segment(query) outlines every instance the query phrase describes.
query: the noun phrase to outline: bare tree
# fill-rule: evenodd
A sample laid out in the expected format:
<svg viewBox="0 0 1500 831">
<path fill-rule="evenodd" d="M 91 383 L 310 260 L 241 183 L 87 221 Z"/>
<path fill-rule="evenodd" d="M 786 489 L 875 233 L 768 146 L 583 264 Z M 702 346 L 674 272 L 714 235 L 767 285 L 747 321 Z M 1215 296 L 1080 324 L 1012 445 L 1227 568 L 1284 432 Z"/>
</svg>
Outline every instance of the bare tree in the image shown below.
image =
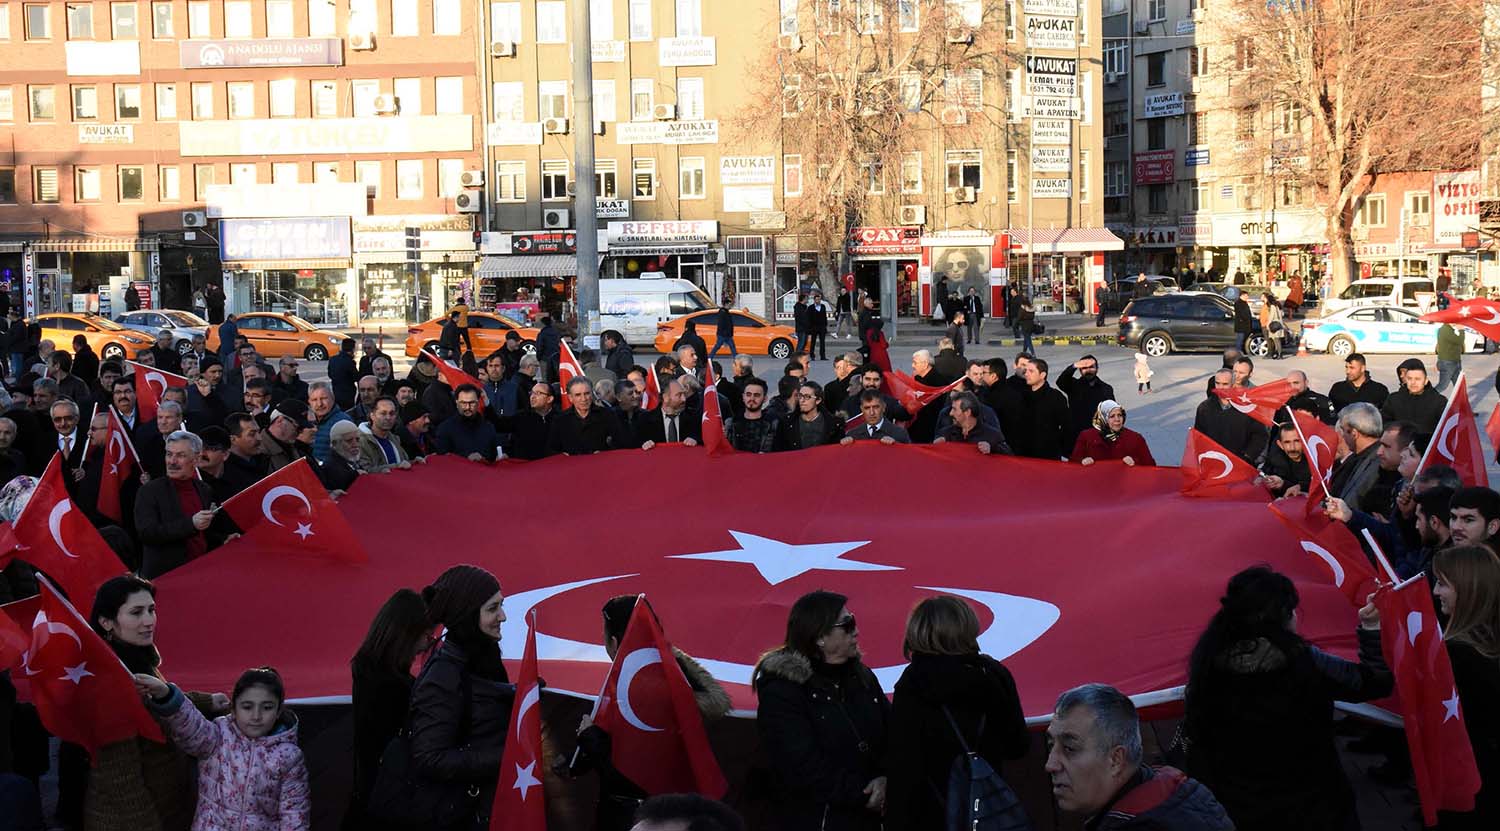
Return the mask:
<svg viewBox="0 0 1500 831">
<path fill-rule="evenodd" d="M 1234 154 L 1242 170 L 1253 171 L 1309 195 L 1325 218 L 1333 291 L 1340 291 L 1356 274 L 1352 230 L 1358 205 L 1381 174 L 1424 169 L 1465 169 L 1477 166 L 1485 118 L 1480 104 L 1482 0 L 1316 0 L 1234 0 L 1213 9 L 1215 34 L 1206 47 L 1221 52 L 1213 64 L 1222 82 L 1222 99 L 1210 105 L 1228 111 L 1234 120 Z"/>
</svg>

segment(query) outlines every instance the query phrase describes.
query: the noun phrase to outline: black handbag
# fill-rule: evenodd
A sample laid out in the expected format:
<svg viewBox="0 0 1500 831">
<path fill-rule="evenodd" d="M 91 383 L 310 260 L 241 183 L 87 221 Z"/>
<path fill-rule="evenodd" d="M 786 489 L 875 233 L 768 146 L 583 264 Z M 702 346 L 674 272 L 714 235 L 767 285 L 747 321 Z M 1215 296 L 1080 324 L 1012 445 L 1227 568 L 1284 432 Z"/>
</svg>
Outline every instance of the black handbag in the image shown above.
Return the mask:
<svg viewBox="0 0 1500 831">
<path fill-rule="evenodd" d="M 411 738 L 411 715 L 409 710 L 406 724 L 388 743 L 381 755 L 368 806 L 370 815 L 381 817 L 391 822 L 425 829 L 451 827 L 477 815 L 480 786 L 454 782 L 440 782 L 424 778 L 417 772 L 412 755 Z M 461 708 L 458 735 L 460 742 L 466 741 L 470 728 L 472 686 L 469 674 L 464 671 L 460 677 Z"/>
</svg>

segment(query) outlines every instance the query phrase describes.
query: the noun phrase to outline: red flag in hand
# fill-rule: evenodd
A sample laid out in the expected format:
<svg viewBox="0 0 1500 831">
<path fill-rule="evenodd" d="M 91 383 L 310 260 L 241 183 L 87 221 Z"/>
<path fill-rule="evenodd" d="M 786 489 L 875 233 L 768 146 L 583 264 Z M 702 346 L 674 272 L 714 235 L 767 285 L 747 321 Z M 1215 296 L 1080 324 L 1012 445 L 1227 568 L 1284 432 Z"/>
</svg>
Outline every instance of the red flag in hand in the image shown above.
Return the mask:
<svg viewBox="0 0 1500 831">
<path fill-rule="evenodd" d="M 662 400 L 662 394 L 659 377 L 654 367 L 646 367 L 646 388 L 642 394 L 642 401 L 640 406 L 643 411 L 649 411 L 658 408 Z"/>
<path fill-rule="evenodd" d="M 1465 376 L 1460 372 L 1434 434 L 1417 468 L 1417 474 L 1432 464 L 1444 464 L 1452 467 L 1466 486 L 1488 487 L 1485 454 L 1479 438 L 1478 424 L 1470 403 Z"/>
<path fill-rule="evenodd" d="M 572 352 L 565 339 L 559 339 L 559 376 L 558 380 L 562 397 L 562 409 L 566 410 L 571 409 L 572 406 L 567 394 L 567 385 L 575 377 L 585 377 L 581 364 Z"/>
<path fill-rule="evenodd" d="M 123 522 L 121 493 L 125 482 L 136 476 L 138 466 L 136 453 L 125 425 L 112 406 L 107 409 L 109 417 L 109 437 L 104 448 L 97 507 L 100 514 L 118 522 Z"/>
<path fill-rule="evenodd" d="M 131 369 L 134 376 L 137 400 L 138 421 L 150 422 L 155 419 L 159 403 L 168 387 L 187 388 L 190 382 L 186 377 L 132 361 L 126 360 L 125 365 Z"/>
<path fill-rule="evenodd" d="M 1497 403 L 1488 420 L 1484 428 L 1487 436 L 1490 439 L 1491 449 L 1497 451 L 1496 458 L 1500 460 L 1500 403 Z"/>
<path fill-rule="evenodd" d="M 451 388 L 456 391 L 458 387 L 467 384 L 472 385 L 479 389 L 481 402 L 480 412 L 482 413 L 489 402 L 482 383 L 473 376 L 439 358 L 431 352 L 423 352 L 434 364 L 441 380 Z"/>
<path fill-rule="evenodd" d="M 1297 504 L 1302 499 L 1314 504 L 1318 499 L 1309 495 L 1271 502 L 1268 507 L 1298 539 L 1301 548 L 1307 553 L 1317 558 L 1327 570 L 1333 583 L 1356 609 L 1363 607 L 1376 586 L 1375 572 L 1358 540 L 1344 523 L 1329 518 L 1326 514 Z"/>
<path fill-rule="evenodd" d="M 543 781 L 545 777 L 541 732 L 540 687 L 537 668 L 535 615 L 534 611 L 530 616 L 527 639 L 515 690 L 515 697 L 500 767 L 500 772 L 490 817 L 489 831 L 546 831 L 546 817 Z"/>
<path fill-rule="evenodd" d="M 911 416 L 915 417 L 923 407 L 959 386 L 964 379 L 960 378 L 949 384 L 941 387 L 936 387 L 918 382 L 910 376 L 898 371 L 891 371 L 883 374 L 883 385 L 888 394 L 897 399 Z M 894 419 L 896 414 L 886 414 Z"/>
<path fill-rule="evenodd" d="M 45 578 L 40 578 L 40 596 L 36 602 L 25 601 L 1 607 L 12 622 L 26 634 L 26 648 L 14 677 L 30 683 L 31 699 L 45 728 L 59 739 L 81 745 L 92 753 L 101 747 L 139 736 L 161 743 L 165 741 L 157 722 L 147 713 L 134 686 L 133 678 L 119 658 Z M 28 619 L 16 619 L 16 614 L 25 614 Z"/>
<path fill-rule="evenodd" d="M 25 629 L 8 614 L 0 614 L 0 673 L 13 668 L 21 663 L 30 645 L 30 639 Z M 0 610 L 12 611 L 6 607 L 0 606 Z"/>
<path fill-rule="evenodd" d="M 1324 499 L 1330 496 L 1328 486 L 1337 457 L 1337 450 L 1342 440 L 1334 429 L 1306 412 L 1294 409 L 1292 413 L 1304 450 L 1304 458 L 1311 472 L 1307 510 L 1311 512 L 1319 507 Z"/>
<path fill-rule="evenodd" d="M 1378 593 L 1374 601 L 1380 613 L 1382 649 L 1395 678 L 1412 765 L 1426 827 L 1436 826 L 1438 810 L 1463 812 L 1474 809 L 1475 796 L 1481 784 L 1455 684 L 1452 667 L 1433 608 L 1431 591 L 1424 574 Z"/>
<path fill-rule="evenodd" d="M 1181 466 L 1182 482 L 1181 493 L 1188 496 L 1203 497 L 1246 497 L 1264 500 L 1267 496 L 1265 489 L 1253 483 L 1262 475 L 1258 470 L 1238 456 L 1195 429 L 1190 428 Z"/>
<path fill-rule="evenodd" d="M 223 508 L 247 538 L 262 550 L 275 553 L 318 557 L 356 563 L 367 562 L 368 556 L 342 513 L 304 458 L 276 471 L 225 502 Z"/>
<path fill-rule="evenodd" d="M 1257 421 L 1269 426 L 1275 423 L 1277 413 L 1294 394 L 1291 386 L 1291 382 L 1284 378 L 1254 387 L 1245 387 L 1233 386 L 1226 389 L 1214 388 L 1214 394 L 1228 401 L 1231 407 Z"/>
<path fill-rule="evenodd" d="M 731 454 L 736 451 L 726 438 L 717 386 L 717 380 L 713 373 L 712 364 L 705 366 L 705 381 L 704 400 L 702 420 L 702 434 L 708 455 L 717 456 Z"/>
<path fill-rule="evenodd" d="M 1451 303 L 1447 309 L 1422 315 L 1421 320 L 1439 323 L 1451 323 L 1469 328 L 1492 340 L 1500 340 L 1500 304 L 1493 300 L 1482 298 L 1474 298 L 1467 300 Z"/>
<path fill-rule="evenodd" d="M 643 595 L 637 602 L 600 695 L 593 722 L 611 736 L 613 767 L 649 794 L 693 792 L 720 799 L 728 788 L 708 741 L 693 692 Z"/>
<path fill-rule="evenodd" d="M 77 604 L 92 606 L 97 590 L 105 581 L 126 572 L 125 565 L 103 539 L 84 513 L 69 499 L 64 480 L 64 460 L 59 452 L 49 463 L 25 507 L 14 523 L 14 535 L 18 544 L 16 556 L 49 575 Z"/>
</svg>

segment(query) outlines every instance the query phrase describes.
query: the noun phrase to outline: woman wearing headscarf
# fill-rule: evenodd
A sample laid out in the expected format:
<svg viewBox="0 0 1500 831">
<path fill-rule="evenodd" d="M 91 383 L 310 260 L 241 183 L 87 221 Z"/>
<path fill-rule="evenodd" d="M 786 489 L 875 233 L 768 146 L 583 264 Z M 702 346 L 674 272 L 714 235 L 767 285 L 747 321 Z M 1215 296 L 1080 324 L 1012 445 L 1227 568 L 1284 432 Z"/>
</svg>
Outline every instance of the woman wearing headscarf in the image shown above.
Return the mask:
<svg viewBox="0 0 1500 831">
<path fill-rule="evenodd" d="M 1156 465 L 1144 436 L 1125 427 L 1126 415 L 1124 408 L 1116 401 L 1107 399 L 1099 404 L 1090 429 L 1083 430 L 1079 435 L 1069 459 L 1086 467 L 1098 461 L 1118 460 L 1129 466 L 1139 465 L 1150 466 Z"/>
</svg>

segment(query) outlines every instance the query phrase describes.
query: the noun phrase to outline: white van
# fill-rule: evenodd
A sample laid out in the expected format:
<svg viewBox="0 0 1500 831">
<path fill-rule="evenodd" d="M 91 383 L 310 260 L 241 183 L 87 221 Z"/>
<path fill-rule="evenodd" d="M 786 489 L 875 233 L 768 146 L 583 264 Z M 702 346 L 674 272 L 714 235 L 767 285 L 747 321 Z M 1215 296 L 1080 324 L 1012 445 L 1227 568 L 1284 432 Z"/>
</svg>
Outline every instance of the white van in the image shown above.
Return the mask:
<svg viewBox="0 0 1500 831">
<path fill-rule="evenodd" d="M 632 346 L 653 345 L 657 334 L 657 324 L 697 311 L 714 307 L 713 303 L 703 290 L 687 279 L 644 276 L 640 278 L 604 279 L 599 280 L 599 299 L 602 328 L 620 331 Z"/>
<path fill-rule="evenodd" d="M 1320 312 L 1326 313 L 1359 306 L 1399 306 L 1425 313 L 1436 307 L 1436 292 L 1434 282 L 1429 278 L 1410 277 L 1406 278 L 1367 278 L 1353 281 L 1336 297 L 1326 299 L 1321 303 Z"/>
</svg>

